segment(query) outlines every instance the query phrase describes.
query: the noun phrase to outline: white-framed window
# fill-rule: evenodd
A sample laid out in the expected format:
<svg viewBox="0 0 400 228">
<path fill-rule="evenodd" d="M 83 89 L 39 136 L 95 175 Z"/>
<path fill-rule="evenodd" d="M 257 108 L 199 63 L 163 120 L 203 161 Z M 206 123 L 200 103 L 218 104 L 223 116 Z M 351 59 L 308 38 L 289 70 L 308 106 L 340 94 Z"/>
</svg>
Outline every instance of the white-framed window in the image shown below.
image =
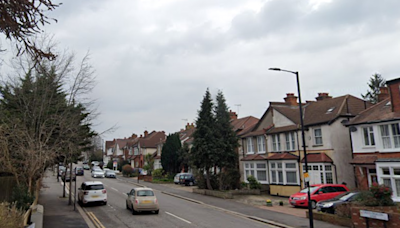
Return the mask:
<svg viewBox="0 0 400 228">
<path fill-rule="evenodd" d="M 382 144 L 384 149 L 396 148 L 400 148 L 400 127 L 399 123 L 393 123 L 395 124 L 381 125 L 379 127 L 381 136 Z"/>
<path fill-rule="evenodd" d="M 278 134 L 273 134 L 275 135 L 271 135 L 272 139 L 272 151 L 281 151 L 280 139 L 280 135 Z"/>
<path fill-rule="evenodd" d="M 129 151 L 129 155 L 133 155 L 133 151 L 131 147 L 127 150 Z"/>
<path fill-rule="evenodd" d="M 265 137 L 263 136 L 259 136 L 258 135 L 257 140 L 258 153 L 264 153 L 266 152 L 265 141 Z"/>
<path fill-rule="evenodd" d="M 264 184 L 268 184 L 267 164 L 267 162 L 265 161 L 256 161 L 254 162 L 244 162 L 244 166 L 245 180 L 247 183 L 247 178 L 250 176 L 252 176 L 256 178 L 260 183 Z"/>
<path fill-rule="evenodd" d="M 375 146 L 375 141 L 373 127 L 371 126 L 367 127 L 363 127 L 363 132 L 364 146 Z"/>
<path fill-rule="evenodd" d="M 376 163 L 378 179 L 379 184 L 383 184 L 391 188 L 393 192 L 392 197 L 393 201 L 400 202 L 400 163 L 398 162 L 378 162 Z"/>
<path fill-rule="evenodd" d="M 247 140 L 247 153 L 249 154 L 253 154 L 254 152 L 254 148 L 253 141 L 252 137 L 248 137 Z"/>
<path fill-rule="evenodd" d="M 313 164 L 308 164 L 308 171 L 310 179 L 310 184 L 332 184 L 335 182 L 334 169 L 333 165 L 330 163 L 311 163 Z M 303 165 L 303 172 L 305 172 L 305 165 Z"/>
<path fill-rule="evenodd" d="M 317 128 L 313 130 L 314 136 L 314 141 L 315 145 L 323 145 L 322 135 L 322 131 L 321 128 Z"/>
<path fill-rule="evenodd" d="M 134 155 L 139 155 L 139 151 L 138 147 L 134 147 Z"/>
<path fill-rule="evenodd" d="M 299 177 L 297 165 L 297 161 L 271 161 L 269 162 L 270 166 L 270 176 L 271 184 L 288 185 L 295 185 L 299 184 Z"/>
<path fill-rule="evenodd" d="M 296 150 L 295 149 L 295 133 L 293 132 L 289 132 L 285 133 L 286 149 L 288 151 Z"/>
</svg>

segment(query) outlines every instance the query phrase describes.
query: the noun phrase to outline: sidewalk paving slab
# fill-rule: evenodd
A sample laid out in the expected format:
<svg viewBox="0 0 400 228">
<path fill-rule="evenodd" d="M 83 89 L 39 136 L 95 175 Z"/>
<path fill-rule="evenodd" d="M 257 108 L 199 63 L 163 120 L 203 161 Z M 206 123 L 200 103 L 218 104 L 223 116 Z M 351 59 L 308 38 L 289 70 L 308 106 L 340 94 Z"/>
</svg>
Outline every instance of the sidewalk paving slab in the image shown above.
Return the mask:
<svg viewBox="0 0 400 228">
<path fill-rule="evenodd" d="M 43 224 L 43 228 L 89 228 L 89 227 L 78 210 L 79 205 L 76 205 L 76 211 L 73 205 L 68 205 L 68 198 L 62 198 L 63 192 L 63 187 L 60 182 L 57 182 L 56 176 L 53 176 L 53 172 L 47 171 L 43 180 L 43 184 L 42 188 L 40 192 L 39 200 L 39 204 L 43 205 L 44 209 Z"/>
</svg>

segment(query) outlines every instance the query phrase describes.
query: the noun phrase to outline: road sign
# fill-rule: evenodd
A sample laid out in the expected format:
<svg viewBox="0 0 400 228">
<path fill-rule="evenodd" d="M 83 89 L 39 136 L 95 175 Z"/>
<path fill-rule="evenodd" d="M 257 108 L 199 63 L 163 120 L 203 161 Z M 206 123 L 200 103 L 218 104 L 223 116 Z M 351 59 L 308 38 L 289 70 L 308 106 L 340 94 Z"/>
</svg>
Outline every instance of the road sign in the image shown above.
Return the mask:
<svg viewBox="0 0 400 228">
<path fill-rule="evenodd" d="M 310 180 L 309 174 L 308 173 L 304 173 L 304 178 L 306 182 L 309 182 Z"/>
</svg>

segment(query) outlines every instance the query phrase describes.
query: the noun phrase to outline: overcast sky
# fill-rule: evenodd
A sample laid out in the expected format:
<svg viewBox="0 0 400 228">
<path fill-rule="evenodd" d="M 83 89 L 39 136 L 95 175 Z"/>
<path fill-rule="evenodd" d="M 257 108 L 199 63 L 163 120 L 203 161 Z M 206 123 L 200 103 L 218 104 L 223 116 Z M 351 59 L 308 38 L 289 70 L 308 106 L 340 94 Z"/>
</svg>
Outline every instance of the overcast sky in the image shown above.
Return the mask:
<svg viewBox="0 0 400 228">
<path fill-rule="evenodd" d="M 214 98 L 219 89 L 223 92 L 230 108 L 239 114 L 239 118 L 247 116 L 261 117 L 271 101 L 282 101 L 288 92 L 297 94 L 295 75 L 283 72 L 268 71 L 269 67 L 277 67 L 293 71 L 299 71 L 302 96 L 302 100 L 314 100 L 318 92 L 327 92 L 334 97 L 349 94 L 359 97 L 368 90 L 367 82 L 374 73 L 379 73 L 388 80 L 400 77 L 400 0 L 334 0 L 330 1 L 286 0 L 81 0 L 58 0 L 62 5 L 49 15 L 59 21 L 43 28 L 48 33 L 53 34 L 59 45 L 74 51 L 80 59 L 90 50 L 92 64 L 96 72 L 97 84 L 91 95 L 97 102 L 101 114 L 96 121 L 96 131 L 101 132 L 114 125 L 119 126 L 116 131 L 103 136 L 105 140 L 128 137 L 133 133 L 142 134 L 144 130 L 171 133 L 180 130 L 188 122 L 194 122 L 207 87 Z"/>
</svg>

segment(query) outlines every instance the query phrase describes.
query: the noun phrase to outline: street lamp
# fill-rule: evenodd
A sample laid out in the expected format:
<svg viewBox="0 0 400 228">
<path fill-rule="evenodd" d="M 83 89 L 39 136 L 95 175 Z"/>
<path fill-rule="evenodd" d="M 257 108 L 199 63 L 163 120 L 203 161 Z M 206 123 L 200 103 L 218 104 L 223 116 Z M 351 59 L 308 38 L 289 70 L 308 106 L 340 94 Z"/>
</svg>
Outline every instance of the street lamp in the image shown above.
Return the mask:
<svg viewBox="0 0 400 228">
<path fill-rule="evenodd" d="M 305 172 L 306 170 L 304 177 L 306 184 L 306 186 L 308 189 L 307 193 L 308 197 L 308 210 L 309 216 L 310 228 L 314 228 L 313 221 L 313 216 L 310 193 L 310 187 L 308 179 L 308 169 L 307 156 L 305 140 L 304 128 L 303 115 L 302 105 L 300 89 L 299 77 L 299 73 L 296 71 L 297 72 L 282 69 L 278 68 L 269 68 L 269 70 L 277 71 L 281 71 L 291 73 L 296 75 L 297 85 L 298 95 L 299 99 L 299 103 L 300 117 L 301 127 L 302 139 L 304 155 L 305 167 Z"/>
</svg>

